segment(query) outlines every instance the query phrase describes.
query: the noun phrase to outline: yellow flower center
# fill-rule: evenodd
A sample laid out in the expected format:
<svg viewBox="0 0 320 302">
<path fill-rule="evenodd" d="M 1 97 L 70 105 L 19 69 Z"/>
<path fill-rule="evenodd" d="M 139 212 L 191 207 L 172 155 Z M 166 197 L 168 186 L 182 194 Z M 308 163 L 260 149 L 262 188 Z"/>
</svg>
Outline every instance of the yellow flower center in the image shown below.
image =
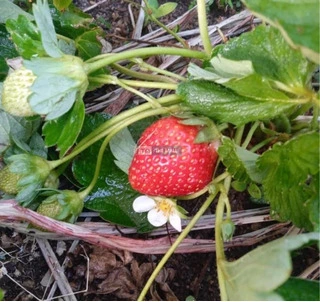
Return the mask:
<svg viewBox="0 0 320 302">
<path fill-rule="evenodd" d="M 156 207 L 158 211 L 162 211 L 166 216 L 168 216 L 174 211 L 172 211 L 174 206 L 171 200 L 162 198 L 157 198 L 156 201 Z"/>
</svg>

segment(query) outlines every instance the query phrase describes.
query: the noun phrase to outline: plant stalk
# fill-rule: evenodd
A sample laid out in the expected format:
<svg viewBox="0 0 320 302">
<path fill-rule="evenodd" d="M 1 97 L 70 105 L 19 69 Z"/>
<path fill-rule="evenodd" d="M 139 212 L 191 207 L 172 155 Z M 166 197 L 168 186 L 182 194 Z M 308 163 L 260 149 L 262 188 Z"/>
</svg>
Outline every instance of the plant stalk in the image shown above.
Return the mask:
<svg viewBox="0 0 320 302">
<path fill-rule="evenodd" d="M 113 54 L 113 55 L 108 54 L 97 56 L 95 61 L 90 63 L 85 63 L 85 68 L 87 75 L 95 71 L 114 63 L 124 60 L 140 57 L 148 57 L 154 55 L 175 55 L 183 57 L 187 57 L 191 58 L 202 59 L 202 60 L 207 58 L 206 54 L 202 52 L 188 49 L 177 48 L 171 47 L 147 47 L 143 48 L 125 51 L 120 53 Z"/>
<path fill-rule="evenodd" d="M 208 31 L 208 25 L 206 15 L 207 17 L 206 8 L 206 1 L 204 0 L 197 0 L 198 23 L 199 25 L 200 34 L 204 48 L 206 54 L 210 57 L 210 56 L 212 52 L 212 47 L 209 34 Z"/>
<path fill-rule="evenodd" d="M 208 196 L 208 197 L 199 210 L 186 227 L 178 237 L 166 253 L 156 267 L 145 285 L 138 298 L 138 301 L 142 301 L 146 295 L 153 282 L 165 264 L 174 252 L 175 250 L 185 238 L 187 236 L 198 220 L 204 213 L 211 204 L 215 197 L 216 197 L 217 193 L 215 193 Z"/>
</svg>

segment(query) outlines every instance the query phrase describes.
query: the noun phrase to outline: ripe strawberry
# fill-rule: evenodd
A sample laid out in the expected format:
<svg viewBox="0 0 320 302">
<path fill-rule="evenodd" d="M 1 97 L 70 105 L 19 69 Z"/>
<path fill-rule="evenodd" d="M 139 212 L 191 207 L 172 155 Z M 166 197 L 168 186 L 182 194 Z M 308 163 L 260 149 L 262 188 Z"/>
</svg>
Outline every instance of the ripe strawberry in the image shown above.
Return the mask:
<svg viewBox="0 0 320 302">
<path fill-rule="evenodd" d="M 194 193 L 204 188 L 212 179 L 218 155 L 217 155 L 215 143 L 193 143 L 201 127 L 192 125 L 185 125 L 180 123 L 181 120 L 175 117 L 167 117 L 159 120 L 146 129 L 139 140 L 137 149 L 134 155 L 129 171 L 129 182 L 133 188 L 143 194 L 154 196 L 180 196 Z"/>
</svg>

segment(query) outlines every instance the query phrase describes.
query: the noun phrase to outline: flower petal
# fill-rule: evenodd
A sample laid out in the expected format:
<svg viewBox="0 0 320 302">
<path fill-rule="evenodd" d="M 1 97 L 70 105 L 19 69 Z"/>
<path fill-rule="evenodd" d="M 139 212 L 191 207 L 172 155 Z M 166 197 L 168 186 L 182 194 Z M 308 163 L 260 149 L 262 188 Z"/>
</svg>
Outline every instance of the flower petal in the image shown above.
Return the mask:
<svg viewBox="0 0 320 302">
<path fill-rule="evenodd" d="M 164 225 L 168 220 L 168 218 L 163 212 L 156 209 L 153 209 L 148 212 L 148 217 L 147 215 L 148 220 L 153 226 L 158 227 Z"/>
<path fill-rule="evenodd" d="M 174 228 L 179 232 L 181 232 L 181 219 L 179 215 L 177 215 L 179 214 L 175 212 L 173 213 L 169 216 L 169 221 L 173 228 Z"/>
<path fill-rule="evenodd" d="M 155 208 L 156 204 L 154 200 L 151 198 L 147 196 L 140 196 L 136 198 L 133 203 L 133 207 L 134 211 L 140 213 L 149 211 L 154 208 Z"/>
</svg>

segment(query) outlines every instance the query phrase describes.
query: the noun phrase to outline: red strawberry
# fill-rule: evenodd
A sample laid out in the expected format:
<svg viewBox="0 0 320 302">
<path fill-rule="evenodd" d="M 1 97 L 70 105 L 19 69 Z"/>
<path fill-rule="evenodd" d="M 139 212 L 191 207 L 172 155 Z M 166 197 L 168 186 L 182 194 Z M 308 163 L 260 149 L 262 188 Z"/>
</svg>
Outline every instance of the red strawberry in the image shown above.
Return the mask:
<svg viewBox="0 0 320 302">
<path fill-rule="evenodd" d="M 139 140 L 137 149 L 134 155 L 129 171 L 129 182 L 133 188 L 143 194 L 154 196 L 180 196 L 194 193 L 204 188 L 212 179 L 218 155 L 216 151 L 215 143 L 193 143 L 201 127 L 181 124 L 179 119 L 175 117 L 167 117 L 159 120 L 146 129 Z"/>
</svg>

